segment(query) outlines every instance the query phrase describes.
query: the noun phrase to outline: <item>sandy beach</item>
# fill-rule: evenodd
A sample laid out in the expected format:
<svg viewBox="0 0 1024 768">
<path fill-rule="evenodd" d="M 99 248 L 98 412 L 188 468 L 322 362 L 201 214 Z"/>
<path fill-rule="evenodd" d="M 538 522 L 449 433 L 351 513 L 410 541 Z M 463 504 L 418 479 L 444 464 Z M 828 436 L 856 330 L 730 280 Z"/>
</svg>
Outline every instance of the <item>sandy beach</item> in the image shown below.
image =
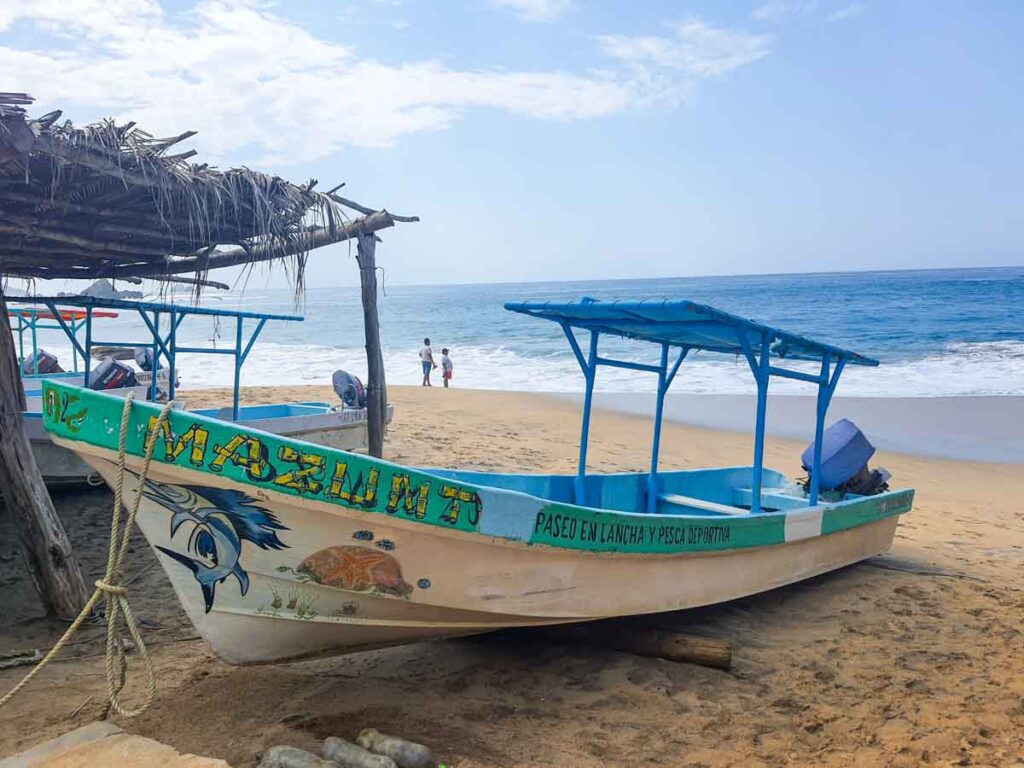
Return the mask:
<svg viewBox="0 0 1024 768">
<path fill-rule="evenodd" d="M 224 759 L 237 768 L 254 766 L 260 749 L 282 742 L 311 749 L 328 734 L 351 737 L 362 727 L 379 727 L 431 745 L 449 766 L 820 765 L 1011 765 L 1024 763 L 1024 508 L 1021 498 L 1024 465 L 931 458 L 881 451 L 873 461 L 893 472 L 892 486 L 917 488 L 915 510 L 901 521 L 892 553 L 811 581 L 720 606 L 656 617 L 658 624 L 732 641 L 735 665 L 730 672 L 548 641 L 517 632 L 408 646 L 322 660 L 263 667 L 232 667 L 214 658 L 189 625 L 146 543 L 138 536 L 128 561 L 131 596 L 160 676 L 156 704 L 140 718 L 116 720 L 128 732 L 156 738 L 180 750 Z M 413 465 L 526 471 L 573 472 L 580 424 L 577 404 L 568 400 L 536 394 L 392 387 L 396 415 L 385 448 L 386 458 Z M 104 698 L 101 627 L 86 627 L 64 657 L 0 713 L 0 757 L 97 718 Z M 43 618 L 7 518 L 0 517 L 0 594 L 5 613 L 0 651 L 49 647 L 65 625 Z M 663 434 L 662 466 L 674 468 L 750 464 L 751 435 L 668 423 Z M 592 427 L 590 467 L 597 471 L 646 469 L 651 421 L 638 415 L 598 411 Z M 54 493 L 55 501 L 90 579 L 98 576 L 107 545 L 110 495 L 104 488 Z M 335 399 L 327 387 L 244 388 L 245 403 Z M 797 477 L 804 440 L 769 437 L 765 464 Z M 224 391 L 182 391 L 189 408 L 227 402 Z M 9 689 L 28 668 L 0 670 L 0 688 Z"/>
</svg>

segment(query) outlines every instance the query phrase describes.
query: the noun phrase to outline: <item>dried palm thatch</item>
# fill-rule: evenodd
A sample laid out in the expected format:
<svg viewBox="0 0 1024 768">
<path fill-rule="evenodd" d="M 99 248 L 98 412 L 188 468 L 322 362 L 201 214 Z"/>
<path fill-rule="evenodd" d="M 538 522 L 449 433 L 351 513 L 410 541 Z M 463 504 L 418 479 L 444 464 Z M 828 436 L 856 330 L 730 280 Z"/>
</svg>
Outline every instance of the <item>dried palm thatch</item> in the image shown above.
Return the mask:
<svg viewBox="0 0 1024 768">
<path fill-rule="evenodd" d="M 242 167 L 224 171 L 188 162 L 196 151 L 173 153 L 172 148 L 195 133 L 187 132 L 168 138 L 155 138 L 131 123 L 120 125 L 109 119 L 82 128 L 63 120 L 59 111 L 30 120 L 24 109 L 33 99 L 20 93 L 0 93 L 0 274 L 32 278 L 164 277 L 194 272 L 201 281 L 210 269 L 284 259 L 297 290 L 301 290 L 305 258 L 311 249 L 389 227 L 397 221 L 416 220 L 366 208 L 329 193 L 315 191 L 316 180 L 300 185 Z"/>
</svg>

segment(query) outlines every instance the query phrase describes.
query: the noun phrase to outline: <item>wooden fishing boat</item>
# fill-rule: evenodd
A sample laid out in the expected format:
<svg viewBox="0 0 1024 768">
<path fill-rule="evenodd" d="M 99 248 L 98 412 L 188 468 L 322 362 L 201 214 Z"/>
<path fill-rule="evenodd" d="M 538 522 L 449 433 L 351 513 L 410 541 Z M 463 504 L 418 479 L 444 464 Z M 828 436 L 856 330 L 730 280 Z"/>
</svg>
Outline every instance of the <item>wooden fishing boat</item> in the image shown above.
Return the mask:
<svg viewBox="0 0 1024 768">
<path fill-rule="evenodd" d="M 193 623 L 218 655 L 233 663 L 266 662 L 522 626 L 563 623 L 708 605 L 789 584 L 874 556 L 890 547 L 900 515 L 911 509 L 913 490 L 890 491 L 870 496 L 821 490 L 821 446 L 826 408 L 845 364 L 876 364 L 863 356 L 689 302 L 619 304 L 587 300 L 567 305 L 505 305 L 510 309 L 559 322 L 584 370 L 586 389 L 579 473 L 575 476 L 510 474 L 418 469 L 278 436 L 188 412 L 172 411 L 159 436 L 137 519 Z M 758 385 L 759 403 L 753 466 L 683 471 L 658 471 L 662 402 L 683 358 L 694 348 L 745 355 Z M 658 401 L 650 472 L 588 476 L 585 470 L 591 395 L 598 366 L 616 365 L 657 374 Z M 110 483 L 115 482 L 122 400 L 55 382 L 44 383 L 44 422 L 56 442 L 80 455 Z M 798 378 L 817 384 L 819 407 L 809 490 L 762 466 L 765 408 L 769 376 Z M 146 435 L 156 419 L 156 405 L 132 404 L 126 444 L 128 494 L 137 487 Z M 655 342 L 661 351 L 658 365 L 615 360 L 597 354 L 601 333 Z M 777 366 L 771 357 L 818 361 L 819 374 Z M 590 332 L 589 355 L 580 349 L 575 332 Z"/>
<path fill-rule="evenodd" d="M 71 346 L 74 371 L 49 374 L 30 373 L 21 378 L 26 394 L 26 410 L 22 412 L 22 425 L 47 485 L 83 483 L 95 474 L 81 459 L 51 441 L 41 423 L 42 381 L 51 380 L 88 387 L 90 383 L 89 359 L 112 359 L 134 363 L 136 349 L 148 349 L 152 359 L 161 362 L 156 374 L 143 370 L 133 371 L 139 386 L 107 390 L 122 397 L 130 390 L 139 398 L 157 399 L 158 393 L 166 393 L 173 400 L 180 380 L 177 353 L 232 355 L 235 371 L 231 406 L 199 409 L 195 413 L 233 421 L 237 424 L 348 451 L 368 450 L 367 410 L 323 402 L 279 403 L 244 406 L 240 404 L 240 371 L 267 321 L 303 321 L 303 317 L 128 300 L 87 297 L 17 297 L 8 301 L 29 304 L 8 312 L 19 337 L 21 364 L 36 360 L 39 330 L 61 330 Z M 180 345 L 178 335 L 183 319 L 193 315 L 207 316 L 235 326 L 232 346 L 197 347 Z M 151 337 L 146 341 L 96 341 L 94 321 L 99 318 L 118 318 L 119 312 L 139 314 Z M 392 421 L 393 408 L 387 407 L 384 423 Z M 31 354 L 27 354 L 25 336 L 30 334 Z M 84 370 L 79 373 L 79 356 L 85 361 Z M 168 327 L 161 332 L 162 319 Z M 183 407 L 187 404 L 177 400 L 176 405 Z"/>
</svg>

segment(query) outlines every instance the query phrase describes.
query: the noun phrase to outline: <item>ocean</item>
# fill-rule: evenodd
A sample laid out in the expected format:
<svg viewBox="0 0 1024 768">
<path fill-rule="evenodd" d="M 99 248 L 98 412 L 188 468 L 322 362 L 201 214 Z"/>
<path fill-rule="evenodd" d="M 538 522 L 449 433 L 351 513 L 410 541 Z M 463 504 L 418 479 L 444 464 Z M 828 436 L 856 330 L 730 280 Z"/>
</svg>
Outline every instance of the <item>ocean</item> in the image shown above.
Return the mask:
<svg viewBox="0 0 1024 768">
<path fill-rule="evenodd" d="M 434 286 L 386 286 L 378 302 L 388 383 L 418 385 L 421 373 L 416 351 L 427 336 L 436 352 L 450 347 L 456 387 L 578 393 L 583 378 L 558 326 L 503 310 L 506 300 L 569 301 L 585 296 L 603 299 L 691 299 L 879 358 L 880 368 L 848 367 L 836 394 L 848 397 L 911 397 L 993 395 L 1024 395 L 1024 268 L 937 270 Z M 362 318 L 358 288 L 311 287 L 297 308 L 290 289 L 207 292 L 203 302 L 210 307 L 305 315 L 304 322 L 269 322 L 243 369 L 243 385 L 326 384 L 339 367 L 365 377 Z M 673 384 L 673 393 L 752 393 L 754 386 L 744 359 L 705 353 L 690 356 Z M 233 376 L 229 357 L 182 355 L 179 363 L 184 387 L 230 385 Z M 234 325 L 191 316 L 179 328 L 179 344 L 227 346 L 233 341 Z M 653 392 L 653 375 L 602 367 L 595 382 L 598 392 Z M 96 321 L 96 336 L 112 341 L 146 338 L 142 322 L 123 313 L 121 318 Z M 657 350 L 636 342 L 602 337 L 602 353 L 653 363 Z M 70 362 L 70 349 L 58 331 L 40 333 L 40 344 Z M 772 384 L 773 393 L 810 393 L 810 385 L 780 379 Z"/>
</svg>

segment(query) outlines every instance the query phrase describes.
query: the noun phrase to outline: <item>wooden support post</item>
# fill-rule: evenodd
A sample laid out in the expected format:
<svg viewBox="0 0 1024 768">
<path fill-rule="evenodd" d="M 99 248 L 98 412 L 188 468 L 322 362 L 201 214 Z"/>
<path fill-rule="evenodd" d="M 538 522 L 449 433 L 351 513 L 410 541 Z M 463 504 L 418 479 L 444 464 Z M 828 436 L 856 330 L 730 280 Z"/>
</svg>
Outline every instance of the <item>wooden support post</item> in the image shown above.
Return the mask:
<svg viewBox="0 0 1024 768">
<path fill-rule="evenodd" d="M 30 573 L 48 612 L 62 618 L 74 618 L 89 598 L 81 571 L 61 522 L 56 513 L 33 455 L 30 443 L 22 429 L 20 412 L 25 408 L 24 392 L 16 359 L 13 335 L 8 322 L 6 301 L 0 288 L 0 316 L 3 320 L 0 330 L 0 484 L 8 512 L 13 516 Z"/>
<path fill-rule="evenodd" d="M 383 437 L 387 400 L 382 351 L 380 341 L 379 320 L 377 308 L 377 289 L 375 251 L 376 240 L 372 232 L 358 235 L 357 260 L 360 270 L 361 292 L 368 371 L 368 380 L 366 385 L 368 434 L 370 455 L 380 458 L 383 452 Z"/>
</svg>

